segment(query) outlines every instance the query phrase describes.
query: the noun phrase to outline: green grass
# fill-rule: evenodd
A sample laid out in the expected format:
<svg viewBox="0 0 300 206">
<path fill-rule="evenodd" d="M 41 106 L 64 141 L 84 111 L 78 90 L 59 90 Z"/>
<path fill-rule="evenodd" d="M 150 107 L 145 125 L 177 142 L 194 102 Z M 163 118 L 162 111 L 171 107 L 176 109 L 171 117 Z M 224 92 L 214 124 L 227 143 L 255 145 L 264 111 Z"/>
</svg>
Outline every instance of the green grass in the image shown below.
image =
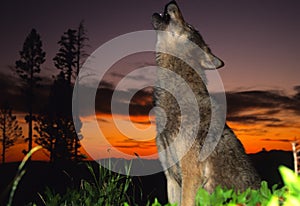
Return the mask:
<svg viewBox="0 0 300 206">
<path fill-rule="evenodd" d="M 103 206 L 120 205 L 124 205 L 124 202 L 133 202 L 132 198 L 127 195 L 127 191 L 132 181 L 131 177 L 129 176 L 130 166 L 129 164 L 127 171 L 127 175 L 121 175 L 113 172 L 109 169 L 100 166 L 95 170 L 92 165 L 87 163 L 87 167 L 92 177 L 92 181 L 82 180 L 79 188 L 72 189 L 68 189 L 66 193 L 62 195 L 53 191 L 49 188 L 46 188 L 45 194 L 39 194 L 40 197 L 44 205 L 49 206 Z M 37 203 L 31 203 L 27 205 L 35 206 Z"/>
<path fill-rule="evenodd" d="M 222 189 L 221 187 L 217 187 L 211 195 L 205 189 L 199 189 L 196 198 L 196 206 L 219 206 L 223 205 L 234 206 L 283 206 L 300 205 L 300 178 L 295 175 L 291 170 L 282 166 L 279 169 L 285 184 L 283 188 L 278 189 L 276 184 L 270 190 L 266 181 L 262 181 L 260 189 L 256 190 L 249 189 L 241 193 L 237 193 L 232 190 Z M 135 205 L 134 200 L 125 195 L 131 181 L 130 177 L 128 175 L 124 182 L 121 176 L 112 174 L 109 170 L 105 170 L 97 177 L 91 166 L 88 166 L 94 179 L 93 184 L 83 180 L 79 190 L 68 190 L 64 197 L 54 193 L 49 189 L 46 190 L 44 196 L 42 196 L 44 204 L 48 206 L 79 205 L 121 205 L 128 206 Z M 157 199 L 152 203 L 148 202 L 147 206 L 162 206 Z M 166 204 L 166 206 L 174 206 L 177 204 Z"/>
<path fill-rule="evenodd" d="M 113 205 L 132 206 L 137 205 L 134 201 L 134 197 L 127 196 L 127 191 L 132 183 L 132 179 L 129 175 L 131 164 L 127 166 L 127 175 L 121 175 L 113 172 L 109 169 L 104 168 L 101 166 L 95 169 L 91 164 L 86 164 L 92 178 L 92 181 L 82 180 L 79 188 L 68 189 L 65 194 L 59 194 L 49 188 L 46 188 L 45 192 L 39 195 L 44 205 L 49 206 L 109 206 Z M 294 174 L 294 172 L 286 167 L 282 166 L 279 169 L 281 175 L 285 186 L 279 189 L 274 185 L 270 190 L 266 181 L 262 181 L 260 189 L 256 190 L 248 189 L 244 192 L 240 193 L 236 193 L 231 189 L 229 190 L 217 187 L 214 192 L 210 194 L 205 190 L 200 188 L 195 199 L 196 203 L 196 206 L 220 206 L 224 205 L 233 206 L 285 206 L 300 205 L 300 177 Z M 17 174 L 14 180 L 8 200 L 7 206 L 12 206 L 14 195 L 20 181 L 26 171 L 24 166 L 31 155 L 41 147 L 35 147 L 25 157 L 19 166 Z M 148 202 L 147 206 L 162 206 L 156 198 L 153 203 Z M 33 206 L 38 204 L 34 202 L 27 204 Z M 177 204 L 166 204 L 166 206 L 174 206 Z"/>
</svg>

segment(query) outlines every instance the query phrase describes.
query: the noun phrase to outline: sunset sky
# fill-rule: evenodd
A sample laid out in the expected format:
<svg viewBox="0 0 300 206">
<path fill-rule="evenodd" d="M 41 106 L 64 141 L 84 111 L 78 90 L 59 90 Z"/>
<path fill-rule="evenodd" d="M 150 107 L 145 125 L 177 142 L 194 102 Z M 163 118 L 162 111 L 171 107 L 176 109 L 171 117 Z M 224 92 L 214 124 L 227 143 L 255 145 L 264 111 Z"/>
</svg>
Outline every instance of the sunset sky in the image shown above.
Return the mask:
<svg viewBox="0 0 300 206">
<path fill-rule="evenodd" d="M 263 1 L 259 0 L 245 1 L 231 0 L 219 1 L 215 0 L 207 1 L 177 0 L 186 21 L 198 29 L 214 53 L 225 62 L 225 66 L 219 71 L 226 92 L 227 102 L 227 121 L 243 144 L 248 153 L 255 153 L 261 151 L 263 147 L 268 150 L 276 149 L 291 150 L 291 145 L 288 141 L 300 138 L 300 69 L 299 65 L 300 49 L 300 2 L 296 0 L 269 0 Z M 55 0 L 51 1 L 18 1 L 14 0 L 1 2 L 0 13 L 1 34 L 0 43 L 0 103 L 7 101 L 11 103 L 26 136 L 27 132 L 24 117 L 25 111 L 18 77 L 9 69 L 19 58 L 19 53 L 26 37 L 32 28 L 36 28 L 43 42 L 43 48 L 46 53 L 46 61 L 42 66 L 43 87 L 38 91 L 39 99 L 35 107 L 35 112 L 39 110 L 47 98 L 50 86 L 53 81 L 52 76 L 58 73 L 52 60 L 59 48 L 57 43 L 63 33 L 70 28 L 76 28 L 82 19 L 85 25 L 89 39 L 87 53 L 91 53 L 106 42 L 120 35 L 136 31 L 152 29 L 151 22 L 151 15 L 155 12 L 162 12 L 165 4 L 169 1 L 146 1 L 136 0 L 124 1 L 120 0 L 104 1 Z M 134 157 L 135 153 L 144 158 L 156 158 L 154 117 L 151 111 L 151 93 L 148 89 L 142 90 L 133 97 L 129 118 L 121 111 L 117 111 L 114 119 L 110 114 L 110 98 L 113 92 L 121 93 L 125 95 L 130 93 L 130 89 L 139 89 L 141 82 L 148 80 L 151 73 L 139 73 L 139 78 L 131 78 L 127 86 L 128 90 L 115 89 L 121 80 L 129 73 L 147 65 L 154 65 L 154 56 L 152 52 L 131 55 L 115 63 L 109 70 L 98 89 L 95 105 L 97 121 L 106 138 L 96 136 L 88 115 L 82 118 L 84 125 L 83 131 L 85 135 L 82 141 L 83 145 L 88 147 L 96 158 L 111 157 Z M 7 161 L 13 161 L 20 160 L 23 156 L 21 151 L 28 148 L 21 140 L 7 152 Z M 33 159 L 48 159 L 46 151 L 40 151 Z M 113 121 L 117 122 L 122 128 L 117 129 Z M 156 78 L 152 75 L 150 80 Z"/>
</svg>

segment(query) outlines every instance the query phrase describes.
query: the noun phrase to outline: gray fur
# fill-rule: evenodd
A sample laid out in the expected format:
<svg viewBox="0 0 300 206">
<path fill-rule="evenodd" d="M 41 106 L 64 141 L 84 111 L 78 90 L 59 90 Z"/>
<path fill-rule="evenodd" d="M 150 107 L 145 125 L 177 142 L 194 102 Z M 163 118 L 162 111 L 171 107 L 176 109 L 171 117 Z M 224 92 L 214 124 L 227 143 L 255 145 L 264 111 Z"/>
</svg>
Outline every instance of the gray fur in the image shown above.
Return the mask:
<svg viewBox="0 0 300 206">
<path fill-rule="evenodd" d="M 168 85 L 169 92 L 160 88 L 156 88 L 154 93 L 155 105 L 165 110 L 166 117 L 157 111 L 156 120 L 158 133 L 156 138 L 156 142 L 160 156 L 159 157 L 165 171 L 168 183 L 168 198 L 171 203 L 177 202 L 183 206 L 194 205 L 194 198 L 199 187 L 204 187 L 207 191 L 212 192 L 217 185 L 228 188 L 233 188 L 237 191 L 243 191 L 250 187 L 255 188 L 259 187 L 260 183 L 260 178 L 251 164 L 240 141 L 236 137 L 232 130 L 226 125 L 220 125 L 218 122 L 218 116 L 214 117 L 210 116 L 213 107 L 217 112 L 220 106 L 211 100 L 205 82 L 205 78 L 201 78 L 197 72 L 189 65 L 182 60 L 169 54 L 157 52 L 156 58 L 158 66 L 162 68 L 158 72 L 158 85 Z M 185 22 L 179 9 L 176 3 L 173 1 L 166 5 L 165 10 L 163 15 L 153 14 L 152 21 L 153 26 L 157 31 L 157 47 L 160 51 L 166 48 L 170 50 L 180 48 L 187 59 L 194 54 L 190 46 L 185 46 L 184 38 L 193 42 L 202 49 L 205 53 L 197 56 L 198 60 L 198 68 L 202 75 L 204 69 L 220 68 L 224 65 L 222 61 L 214 55 L 204 41 L 200 34 L 190 25 Z M 182 123 L 186 126 L 180 134 L 179 131 L 182 118 L 192 121 L 198 111 L 191 111 L 190 103 L 185 90 L 180 90 L 181 86 L 176 79 L 170 76 L 170 73 L 163 71 L 166 69 L 176 73 L 183 78 L 196 96 L 196 100 L 199 106 L 200 118 L 200 126 L 195 139 L 191 139 L 191 135 L 195 129 L 194 126 Z M 216 125 L 215 130 L 219 130 L 223 131 L 220 139 L 212 153 L 203 161 L 201 161 L 200 152 L 207 137 L 208 131 L 211 121 Z M 181 97 L 183 102 L 181 109 L 173 94 Z M 166 37 L 161 35 L 159 31 L 166 31 L 171 33 Z M 184 149 L 189 148 L 186 154 L 181 158 L 180 152 L 186 150 Z M 174 40 L 179 36 L 184 37 L 182 41 Z M 213 142 L 215 137 L 209 137 Z M 179 139 L 174 140 L 179 135 Z M 170 147 L 173 143 L 174 147 Z"/>
</svg>

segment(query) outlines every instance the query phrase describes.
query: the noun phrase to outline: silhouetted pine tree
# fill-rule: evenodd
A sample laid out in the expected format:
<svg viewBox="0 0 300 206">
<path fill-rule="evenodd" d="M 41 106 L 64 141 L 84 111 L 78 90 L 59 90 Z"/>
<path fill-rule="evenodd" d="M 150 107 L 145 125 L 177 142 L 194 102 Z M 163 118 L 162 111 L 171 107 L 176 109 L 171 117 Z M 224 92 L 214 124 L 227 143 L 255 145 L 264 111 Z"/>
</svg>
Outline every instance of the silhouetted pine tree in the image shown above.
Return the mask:
<svg viewBox="0 0 300 206">
<path fill-rule="evenodd" d="M 6 152 L 10 147 L 14 145 L 15 141 L 19 138 L 23 137 L 22 134 L 22 129 L 19 125 L 15 115 L 12 114 L 12 108 L 10 107 L 6 104 L 3 104 L 0 110 L 0 141 L 2 144 L 2 163 L 5 163 L 5 157 Z"/>
<path fill-rule="evenodd" d="M 83 21 L 81 21 L 78 27 L 77 32 L 76 46 L 76 50 L 75 69 L 76 67 L 75 73 L 75 77 L 77 83 L 78 80 L 77 78 L 78 76 L 81 68 L 86 57 L 88 56 L 84 49 L 87 46 L 86 41 L 88 41 L 88 38 L 86 34 L 86 29 L 85 29 Z M 79 110 L 77 101 L 75 101 L 73 105 L 74 106 L 73 115 L 74 124 L 78 127 L 76 128 L 80 128 L 82 127 L 82 123 L 79 117 L 78 110 Z M 79 139 L 80 140 L 82 139 L 82 135 L 80 131 L 77 131 L 77 137 L 74 142 L 74 154 L 75 160 L 77 160 L 79 154 L 78 150 L 80 147 Z"/>
<path fill-rule="evenodd" d="M 42 48 L 42 42 L 40 36 L 35 29 L 32 29 L 28 36 L 26 38 L 21 51 L 20 52 L 20 60 L 16 61 L 16 71 L 21 79 L 23 83 L 22 91 L 25 95 L 28 111 L 28 115 L 26 115 L 25 119 L 28 124 L 28 137 L 24 140 L 28 142 L 28 151 L 25 151 L 25 153 L 32 149 L 32 127 L 34 118 L 33 113 L 33 104 L 35 96 L 34 95 L 34 89 L 37 87 L 38 83 L 41 79 L 37 74 L 41 72 L 40 66 L 44 63 L 45 59 L 45 53 Z"/>
<path fill-rule="evenodd" d="M 86 30 L 84 26 L 83 21 L 81 21 L 77 29 L 68 29 L 63 35 L 58 43 L 60 47 L 59 51 L 53 59 L 54 61 L 55 67 L 61 71 L 67 81 L 71 86 L 72 79 L 76 79 L 79 73 L 81 67 L 85 59 L 88 55 L 86 53 L 84 49 L 87 45 L 86 42 L 88 39 L 86 34 Z"/>
<path fill-rule="evenodd" d="M 76 42 L 76 56 L 75 65 L 76 69 L 75 78 L 79 75 L 79 72 L 82 65 L 88 55 L 85 50 L 84 48 L 88 46 L 86 43 L 89 40 L 86 34 L 86 30 L 84 26 L 84 22 L 82 21 L 81 21 L 78 27 L 76 34 L 77 37 Z"/>
<path fill-rule="evenodd" d="M 75 104 L 76 107 L 74 117 L 72 117 L 72 100 L 73 84 L 72 80 L 76 78 L 79 73 L 83 60 L 86 56 L 84 49 L 86 45 L 85 42 L 87 39 L 82 21 L 77 30 L 70 29 L 65 32 L 58 43 L 61 47 L 56 55 L 53 59 L 56 68 L 60 70 L 59 74 L 56 78 L 52 87 L 47 108 L 44 111 L 37 119 L 37 124 L 35 128 L 38 133 L 36 143 L 41 145 L 50 152 L 50 160 L 55 161 L 59 159 L 70 160 L 79 160 L 83 158 L 83 155 L 79 152 L 80 144 L 78 138 L 81 138 L 81 133 L 77 136 L 74 124 L 76 124 L 80 129 L 82 124 L 77 113 L 77 105 Z"/>
<path fill-rule="evenodd" d="M 76 133 L 73 122 L 72 117 L 71 103 L 72 97 L 72 87 L 69 83 L 65 78 L 64 74 L 61 72 L 57 77 L 52 85 L 49 97 L 48 102 L 44 110 L 37 118 L 37 123 L 35 129 L 39 135 L 36 135 L 36 143 L 40 145 L 49 151 L 50 155 L 50 161 L 54 162 L 58 160 L 75 160 L 74 155 L 74 139 L 76 139 Z"/>
<path fill-rule="evenodd" d="M 71 85 L 72 76 L 75 69 L 76 58 L 77 54 L 76 49 L 77 38 L 76 33 L 77 31 L 72 29 L 68 29 L 61 38 L 61 40 L 57 43 L 61 46 L 59 50 L 59 51 L 53 59 L 54 61 L 55 67 L 60 70 L 61 70 L 61 74 L 63 74 L 68 83 Z"/>
</svg>

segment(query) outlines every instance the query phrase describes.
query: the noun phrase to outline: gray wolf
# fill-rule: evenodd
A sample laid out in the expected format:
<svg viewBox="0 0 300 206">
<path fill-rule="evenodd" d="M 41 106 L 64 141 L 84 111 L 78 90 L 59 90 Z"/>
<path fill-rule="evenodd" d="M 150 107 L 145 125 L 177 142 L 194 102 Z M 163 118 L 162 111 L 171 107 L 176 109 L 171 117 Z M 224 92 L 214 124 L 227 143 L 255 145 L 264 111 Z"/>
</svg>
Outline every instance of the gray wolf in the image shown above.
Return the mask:
<svg viewBox="0 0 300 206">
<path fill-rule="evenodd" d="M 168 53 L 160 52 L 165 49 L 171 51 L 179 48 L 181 54 L 188 59 L 192 58 L 198 60 L 197 70 L 203 73 L 207 69 L 221 68 L 225 63 L 213 54 L 197 30 L 185 21 L 179 8 L 174 0 L 166 5 L 163 14 L 154 13 L 152 17 L 152 25 L 157 32 L 156 57 L 156 62 L 161 69 L 157 73 L 159 85 L 167 85 L 169 90 L 162 88 L 156 87 L 154 93 L 154 104 L 162 110 L 157 110 L 156 115 L 157 134 L 156 141 L 160 160 L 164 169 L 167 180 L 167 189 L 169 202 L 185 206 L 193 205 L 197 191 L 201 187 L 211 192 L 219 185 L 224 188 L 232 188 L 237 191 L 243 191 L 249 188 L 258 188 L 260 184 L 260 179 L 254 168 L 251 164 L 247 156 L 241 143 L 227 124 L 219 125 L 218 118 L 211 115 L 212 108 L 218 110 L 218 106 L 210 97 L 206 85 L 206 79 L 200 75 L 191 65 L 187 63 L 182 59 Z M 199 157 L 205 140 L 207 138 L 209 125 L 213 123 L 216 127 L 215 130 L 220 130 L 221 134 L 217 144 L 208 157 L 204 160 Z M 195 95 L 196 102 L 198 106 L 197 110 L 191 111 L 189 98 L 186 94 L 187 90 L 180 90 L 181 84 L 177 79 L 172 77 L 174 73 L 180 76 Z M 199 111 L 200 121 L 194 139 L 190 138 L 191 131 L 195 131 L 195 125 L 184 124 L 183 118 L 192 122 L 194 117 L 193 115 Z M 193 53 L 194 49 L 188 43 L 190 41 L 202 49 L 203 54 Z M 180 97 L 182 102 L 180 106 L 175 97 Z M 181 132 L 179 129 L 183 123 L 184 127 Z M 161 33 L 166 31 L 168 35 Z M 178 141 L 174 139 L 178 137 Z M 184 148 L 188 148 L 187 152 Z"/>
</svg>

